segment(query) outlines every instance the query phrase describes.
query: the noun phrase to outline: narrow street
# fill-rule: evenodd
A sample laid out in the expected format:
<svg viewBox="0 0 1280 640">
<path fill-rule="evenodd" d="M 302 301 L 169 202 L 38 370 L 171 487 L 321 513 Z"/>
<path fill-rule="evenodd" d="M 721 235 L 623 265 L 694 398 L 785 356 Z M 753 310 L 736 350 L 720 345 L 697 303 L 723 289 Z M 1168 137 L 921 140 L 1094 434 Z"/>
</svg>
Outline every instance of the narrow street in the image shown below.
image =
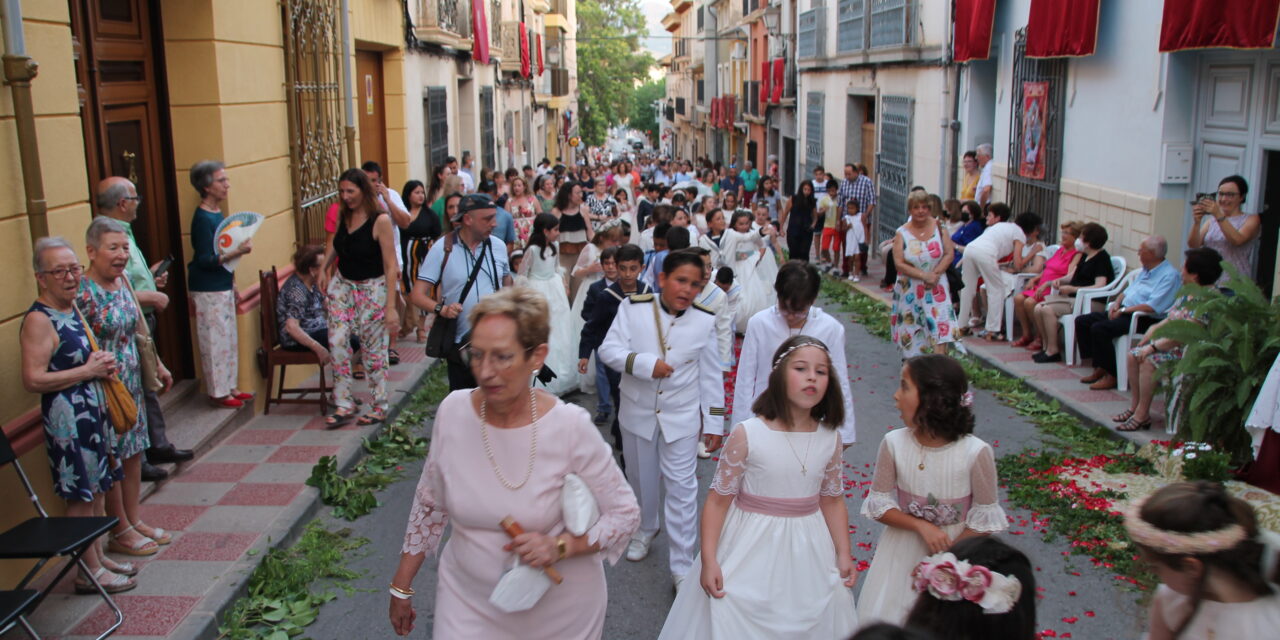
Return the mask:
<svg viewBox="0 0 1280 640">
<path fill-rule="evenodd" d="M 1067 541 L 1045 542 L 1033 526 L 1028 513 L 1004 505 L 1013 520 L 1004 539 L 1029 555 L 1037 570 L 1039 603 L 1036 628 L 1055 631 L 1057 636 L 1093 640 L 1129 639 L 1140 636 L 1145 626 L 1146 610 L 1137 604 L 1138 594 L 1123 590 L 1106 570 L 1095 568 L 1083 557 L 1068 555 Z M 902 425 L 891 398 L 899 380 L 900 358 L 896 349 L 852 324 L 847 324 L 846 345 L 860 441 L 845 453 L 847 491 L 854 557 L 869 564 L 882 526 L 857 514 L 863 494 L 869 484 L 880 439 L 885 431 Z M 360 591 L 341 595 L 323 608 L 314 629 L 323 629 L 322 638 L 390 637 L 385 586 L 398 560 L 402 537 L 418 474 L 415 468 L 380 496 L 383 505 L 372 514 L 352 523 L 334 520 L 324 523 L 331 528 L 349 527 L 372 542 L 350 566 L 366 574 L 350 584 Z M 666 538 L 660 534 L 649 557 L 638 563 L 623 561 L 607 569 L 609 598 L 604 637 L 610 640 L 650 640 L 658 636 L 673 597 L 666 565 Z M 1040 441 L 1036 428 L 1002 405 L 988 392 L 976 390 L 977 435 L 993 445 L 998 456 L 1012 455 Z M 415 582 L 418 619 L 414 637 L 429 637 L 435 578 L 435 560 L 429 559 Z M 716 467 L 714 459 L 699 463 L 700 483 L 704 494 Z M 593 408 L 595 398 L 576 394 L 568 400 Z M 837 314 L 847 323 L 848 314 Z"/>
</svg>

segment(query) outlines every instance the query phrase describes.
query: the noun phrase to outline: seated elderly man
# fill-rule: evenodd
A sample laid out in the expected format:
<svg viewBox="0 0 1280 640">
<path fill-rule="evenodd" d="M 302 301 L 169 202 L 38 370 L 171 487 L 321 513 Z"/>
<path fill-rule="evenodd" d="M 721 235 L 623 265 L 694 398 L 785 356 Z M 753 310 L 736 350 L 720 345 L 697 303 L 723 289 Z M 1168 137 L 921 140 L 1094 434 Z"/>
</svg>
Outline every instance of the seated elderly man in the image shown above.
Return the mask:
<svg viewBox="0 0 1280 640">
<path fill-rule="evenodd" d="M 1108 305 L 1106 311 L 1083 314 L 1075 319 L 1077 341 L 1082 358 L 1093 358 L 1094 372 L 1080 380 L 1095 390 L 1114 389 L 1117 384 L 1117 366 L 1112 340 L 1128 333 L 1132 313 L 1143 312 L 1151 315 L 1140 319 L 1137 329 L 1143 331 L 1162 317 L 1171 307 L 1181 283 L 1180 270 L 1166 260 L 1167 242 L 1162 236 L 1152 236 L 1142 241 L 1138 254 L 1142 271 L 1123 292 Z"/>
</svg>

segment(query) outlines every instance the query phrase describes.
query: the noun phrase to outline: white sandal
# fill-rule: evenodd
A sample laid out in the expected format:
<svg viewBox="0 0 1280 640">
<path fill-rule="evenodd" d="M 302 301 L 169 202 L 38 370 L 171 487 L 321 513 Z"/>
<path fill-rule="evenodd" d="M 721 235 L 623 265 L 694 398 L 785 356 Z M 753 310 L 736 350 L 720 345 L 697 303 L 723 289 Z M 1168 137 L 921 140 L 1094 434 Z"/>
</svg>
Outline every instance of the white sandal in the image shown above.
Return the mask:
<svg viewBox="0 0 1280 640">
<path fill-rule="evenodd" d="M 136 576 L 139 572 L 139 567 L 131 562 L 117 562 L 104 554 L 101 558 L 102 566 L 110 572 L 129 577 Z"/>
<path fill-rule="evenodd" d="M 158 542 L 136 531 L 134 527 L 130 526 L 120 534 L 114 534 L 109 535 L 108 548 L 110 552 L 133 556 L 150 556 L 156 554 L 159 550 L 159 546 Z M 140 540 L 131 545 L 127 545 L 121 540 L 121 536 L 128 533 L 130 531 L 135 531 L 138 535 Z"/>
<path fill-rule="evenodd" d="M 108 594 L 118 593 L 131 590 L 137 587 L 136 581 L 129 577 L 109 571 L 106 567 L 100 567 L 94 574 L 94 578 Z M 98 590 L 90 582 L 77 579 L 74 583 L 74 589 L 77 594 L 97 594 Z"/>
<path fill-rule="evenodd" d="M 158 527 L 152 527 L 153 535 L 148 536 L 135 528 L 139 525 L 145 525 L 145 523 L 140 522 L 133 526 L 136 532 L 151 539 L 159 545 L 162 546 L 170 544 L 172 541 L 172 537 L 171 533 L 167 532 L 163 529 Z"/>
</svg>

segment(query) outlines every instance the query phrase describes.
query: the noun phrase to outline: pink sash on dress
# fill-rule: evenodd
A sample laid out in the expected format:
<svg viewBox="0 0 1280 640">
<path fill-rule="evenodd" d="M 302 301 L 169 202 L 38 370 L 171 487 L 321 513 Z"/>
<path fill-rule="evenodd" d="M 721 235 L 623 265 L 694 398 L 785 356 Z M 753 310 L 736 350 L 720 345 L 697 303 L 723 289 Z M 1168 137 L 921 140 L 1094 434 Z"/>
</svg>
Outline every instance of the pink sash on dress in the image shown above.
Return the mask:
<svg viewBox="0 0 1280 640">
<path fill-rule="evenodd" d="M 961 498 L 943 499 L 938 499 L 931 494 L 927 496 L 921 496 L 907 492 L 899 488 L 897 492 L 899 505 L 902 511 L 916 517 L 921 518 L 938 526 L 943 526 L 963 522 L 972 504 L 972 494 Z"/>
<path fill-rule="evenodd" d="M 786 517 L 803 517 L 819 511 L 819 495 L 799 498 L 780 498 L 759 496 L 740 491 L 735 498 L 735 504 L 742 510 L 769 516 Z"/>
</svg>

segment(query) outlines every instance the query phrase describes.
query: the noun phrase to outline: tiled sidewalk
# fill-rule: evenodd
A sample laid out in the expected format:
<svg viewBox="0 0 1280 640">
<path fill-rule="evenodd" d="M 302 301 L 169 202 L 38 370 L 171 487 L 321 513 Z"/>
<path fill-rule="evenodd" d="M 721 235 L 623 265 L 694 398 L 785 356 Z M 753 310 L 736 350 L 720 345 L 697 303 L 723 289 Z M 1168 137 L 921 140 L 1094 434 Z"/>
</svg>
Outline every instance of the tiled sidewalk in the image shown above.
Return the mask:
<svg viewBox="0 0 1280 640">
<path fill-rule="evenodd" d="M 146 523 L 173 531 L 173 541 L 154 556 L 139 559 L 138 589 L 114 596 L 126 619 L 114 637 L 123 640 L 160 637 L 186 639 L 215 636 L 220 611 L 237 597 L 265 551 L 286 541 L 321 508 L 317 489 L 304 485 L 315 462 L 322 456 L 337 455 L 340 470 L 358 458 L 362 439 L 382 426 L 359 427 L 353 422 L 341 429 L 326 430 L 316 406 L 276 405 L 270 415 L 259 415 L 205 455 L 180 469 L 180 473 L 144 500 L 141 514 Z M 75 639 L 96 637 L 114 619 L 99 597 L 73 595 L 70 575 L 41 607 L 31 622 L 44 637 Z M 403 361 L 392 369 L 388 386 L 393 408 L 407 397 L 429 366 L 420 344 L 402 340 L 398 346 Z M 367 404 L 370 394 L 361 393 Z"/>
<path fill-rule="evenodd" d="M 1069 367 L 1062 363 L 1039 364 L 1032 361 L 1033 353 L 1021 348 L 1012 347 L 1009 342 L 991 342 L 971 337 L 963 340 L 963 347 L 968 353 L 1001 370 L 1024 380 L 1035 389 L 1058 400 L 1064 409 L 1089 421 L 1113 430 L 1116 425 L 1110 417 L 1128 408 L 1132 397 L 1130 393 L 1113 390 L 1094 391 L 1078 380 L 1091 373 L 1092 367 Z M 1166 420 L 1165 406 L 1161 394 L 1157 393 L 1151 409 L 1152 428 L 1146 431 L 1116 433 L 1140 445 L 1155 439 L 1170 439 L 1170 435 L 1165 432 Z M 874 258 L 868 264 L 870 275 L 856 283 L 845 281 L 859 291 L 887 304 L 891 304 L 891 293 L 881 290 L 880 283 L 884 275 L 884 266 L 881 260 Z"/>
</svg>

